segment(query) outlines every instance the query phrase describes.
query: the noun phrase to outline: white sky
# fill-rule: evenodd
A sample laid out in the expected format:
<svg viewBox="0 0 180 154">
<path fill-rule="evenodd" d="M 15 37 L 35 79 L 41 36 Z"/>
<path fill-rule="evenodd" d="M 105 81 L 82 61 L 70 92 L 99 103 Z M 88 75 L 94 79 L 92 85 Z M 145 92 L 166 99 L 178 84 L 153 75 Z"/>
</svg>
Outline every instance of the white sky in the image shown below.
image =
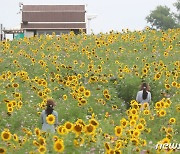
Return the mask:
<svg viewBox="0 0 180 154">
<path fill-rule="evenodd" d="M 146 26 L 148 25 L 145 19 L 145 17 L 149 15 L 151 11 L 155 9 L 158 5 L 167 6 L 172 10 L 170 11 L 176 12 L 176 8 L 172 5 L 178 0 L 0 0 L 0 24 L 4 24 L 2 25 L 7 28 L 11 28 L 15 27 L 20 24 L 21 20 L 21 15 L 17 14 L 19 10 L 19 2 L 23 2 L 24 6 L 26 4 L 87 4 L 87 14 L 95 14 L 98 16 L 90 22 L 90 27 L 94 33 L 104 32 L 108 32 L 111 30 L 120 31 L 125 28 L 127 28 L 131 30 L 138 30 L 142 29 Z"/>
</svg>

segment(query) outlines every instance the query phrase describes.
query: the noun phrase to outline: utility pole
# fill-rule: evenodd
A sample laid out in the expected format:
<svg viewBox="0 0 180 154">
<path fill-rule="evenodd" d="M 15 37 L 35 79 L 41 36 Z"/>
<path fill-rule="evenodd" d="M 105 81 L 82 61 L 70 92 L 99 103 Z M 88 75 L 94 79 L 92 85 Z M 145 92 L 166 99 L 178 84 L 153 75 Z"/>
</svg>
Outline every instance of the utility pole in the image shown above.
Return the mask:
<svg viewBox="0 0 180 154">
<path fill-rule="evenodd" d="M 90 34 L 90 22 L 91 20 L 96 18 L 98 16 L 96 15 L 87 15 L 88 25 L 88 34 Z"/>
</svg>

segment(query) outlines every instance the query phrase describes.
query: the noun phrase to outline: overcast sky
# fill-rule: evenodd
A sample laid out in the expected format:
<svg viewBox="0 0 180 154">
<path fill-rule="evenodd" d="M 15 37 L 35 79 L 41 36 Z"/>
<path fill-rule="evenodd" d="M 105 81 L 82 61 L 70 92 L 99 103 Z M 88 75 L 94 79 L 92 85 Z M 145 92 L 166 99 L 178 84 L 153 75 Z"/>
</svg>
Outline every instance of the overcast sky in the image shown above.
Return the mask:
<svg viewBox="0 0 180 154">
<path fill-rule="evenodd" d="M 149 24 L 146 23 L 145 17 L 150 14 L 150 11 L 154 10 L 158 5 L 167 6 L 172 10 L 170 11 L 176 12 L 176 8 L 172 5 L 178 0 L 0 0 L 0 22 L 4 27 L 11 28 L 15 27 L 19 25 L 20 25 L 21 19 L 21 15 L 17 14 L 19 10 L 19 2 L 23 2 L 24 6 L 26 4 L 87 4 L 87 14 L 94 14 L 98 16 L 90 22 L 90 27 L 94 33 L 104 32 L 108 32 L 111 30 L 120 31 L 125 28 L 127 28 L 131 30 L 138 30 L 142 29 Z"/>
</svg>

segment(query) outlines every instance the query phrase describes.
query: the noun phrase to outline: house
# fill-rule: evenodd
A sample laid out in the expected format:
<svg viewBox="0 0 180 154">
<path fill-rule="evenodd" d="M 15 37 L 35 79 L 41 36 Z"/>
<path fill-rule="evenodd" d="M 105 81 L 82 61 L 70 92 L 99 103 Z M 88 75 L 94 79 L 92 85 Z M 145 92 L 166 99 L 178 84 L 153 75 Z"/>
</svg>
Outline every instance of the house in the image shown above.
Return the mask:
<svg viewBox="0 0 180 154">
<path fill-rule="evenodd" d="M 81 28 L 85 33 L 86 31 L 86 14 L 85 5 L 23 5 L 22 8 L 22 19 L 21 28 L 24 32 L 24 36 L 27 37 L 44 34 L 52 34 L 54 31 L 56 35 L 61 35 L 61 33 L 68 33 L 71 31 L 75 31 L 73 32 L 78 33 Z"/>
</svg>

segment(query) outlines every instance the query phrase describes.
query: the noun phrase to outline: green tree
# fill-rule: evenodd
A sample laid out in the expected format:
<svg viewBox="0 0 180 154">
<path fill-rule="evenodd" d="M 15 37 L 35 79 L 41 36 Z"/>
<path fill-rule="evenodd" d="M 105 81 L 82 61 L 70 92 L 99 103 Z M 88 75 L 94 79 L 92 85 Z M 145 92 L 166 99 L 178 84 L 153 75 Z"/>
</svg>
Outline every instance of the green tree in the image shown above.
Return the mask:
<svg viewBox="0 0 180 154">
<path fill-rule="evenodd" d="M 176 8 L 177 9 L 177 13 L 174 13 L 174 14 L 177 19 L 179 26 L 180 24 L 180 0 L 177 0 L 177 2 L 173 4 Z"/>
<path fill-rule="evenodd" d="M 178 26 L 176 22 L 176 20 L 173 15 L 173 13 L 170 13 L 170 8 L 166 7 L 168 6 L 163 6 L 159 5 L 161 6 L 157 6 L 155 10 L 151 11 L 150 15 L 146 17 L 147 22 L 151 24 L 152 28 L 160 29 L 164 29 L 165 30 L 169 28 L 176 28 Z"/>
</svg>

